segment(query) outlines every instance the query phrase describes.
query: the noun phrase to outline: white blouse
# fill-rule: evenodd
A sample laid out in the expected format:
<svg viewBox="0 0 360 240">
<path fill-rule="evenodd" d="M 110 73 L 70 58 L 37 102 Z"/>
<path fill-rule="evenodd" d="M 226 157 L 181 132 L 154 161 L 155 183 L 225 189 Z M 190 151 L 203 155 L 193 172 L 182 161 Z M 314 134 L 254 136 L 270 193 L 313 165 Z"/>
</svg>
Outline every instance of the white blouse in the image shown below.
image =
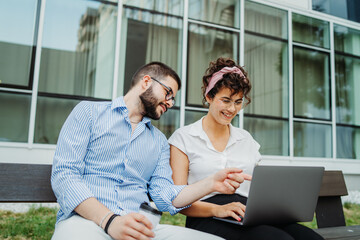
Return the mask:
<svg viewBox="0 0 360 240">
<path fill-rule="evenodd" d="M 246 173 L 252 175 L 254 167 L 261 158 L 259 151 L 260 146 L 246 130 L 234 127 L 230 123 L 230 137 L 227 145 L 224 151 L 220 152 L 215 149 L 207 135 L 202 128 L 202 118 L 196 122 L 178 129 L 177 129 L 169 139 L 169 143 L 177 148 L 187 155 L 189 162 L 188 184 L 192 184 L 225 168 L 234 167 L 242 169 Z M 250 186 L 250 181 L 245 181 L 235 192 L 247 198 Z M 217 193 L 213 193 L 201 198 L 205 199 L 216 194 Z"/>
</svg>

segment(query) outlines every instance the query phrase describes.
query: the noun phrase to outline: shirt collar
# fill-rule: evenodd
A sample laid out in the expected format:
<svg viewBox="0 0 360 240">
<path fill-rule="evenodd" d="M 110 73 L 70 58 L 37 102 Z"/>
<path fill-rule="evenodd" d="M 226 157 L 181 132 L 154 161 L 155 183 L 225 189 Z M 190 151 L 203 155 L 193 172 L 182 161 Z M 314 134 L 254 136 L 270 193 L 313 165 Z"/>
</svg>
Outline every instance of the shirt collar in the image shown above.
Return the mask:
<svg viewBox="0 0 360 240">
<path fill-rule="evenodd" d="M 202 122 L 204 117 L 202 117 L 202 118 L 193 124 L 190 129 L 189 134 L 193 136 L 197 136 L 206 141 L 206 142 L 210 141 L 202 127 Z M 229 125 L 230 127 L 230 137 L 227 146 L 228 147 L 233 144 L 242 139 L 245 138 L 245 135 L 239 131 L 230 123 Z"/>
<path fill-rule="evenodd" d="M 127 116 L 128 116 L 128 109 L 124 101 L 124 97 L 122 96 L 113 100 L 111 106 L 111 110 L 118 109 L 122 112 Z M 151 119 L 147 117 L 143 117 L 142 122 L 150 129 L 152 128 Z"/>
</svg>

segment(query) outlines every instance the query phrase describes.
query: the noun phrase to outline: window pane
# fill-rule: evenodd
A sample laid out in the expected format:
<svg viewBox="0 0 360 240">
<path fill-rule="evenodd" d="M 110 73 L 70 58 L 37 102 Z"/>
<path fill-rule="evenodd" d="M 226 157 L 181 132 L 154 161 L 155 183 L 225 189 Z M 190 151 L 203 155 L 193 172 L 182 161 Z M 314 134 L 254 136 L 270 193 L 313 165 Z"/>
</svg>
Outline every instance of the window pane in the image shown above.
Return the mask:
<svg viewBox="0 0 360 240">
<path fill-rule="evenodd" d="M 35 52 L 35 46 L 34 33 L 36 17 L 36 0 L 13 0 L 11 1 L 0 1 L 0 79 L 0 87 L 7 85 L 11 85 L 20 86 L 31 89 L 30 72 L 32 54 Z"/>
<path fill-rule="evenodd" d="M 299 42 L 320 47 L 329 48 L 330 44 L 329 43 L 329 23 L 325 21 L 320 20 L 293 13 L 292 17 L 293 37 L 293 41 Z"/>
<path fill-rule="evenodd" d="M 185 113 L 185 125 L 188 125 L 193 123 L 199 120 L 208 113 L 206 112 L 208 111 L 198 111 L 186 110 Z M 234 117 L 231 123 L 234 127 L 238 127 L 239 125 L 239 117 L 238 115 Z"/>
<path fill-rule="evenodd" d="M 238 60 L 238 53 L 239 35 L 235 33 L 207 27 L 195 24 L 189 24 L 189 35 L 188 64 L 187 87 L 187 104 L 190 105 L 202 106 L 202 93 L 201 89 L 202 83 L 202 77 L 209 65 L 209 62 L 215 60 L 219 57 L 227 57 Z"/>
<path fill-rule="evenodd" d="M 94 1 L 52 0 L 48 0 L 45 13 L 43 45 L 41 61 L 39 87 L 39 91 L 43 92 L 103 98 L 111 98 L 113 81 L 113 73 L 117 16 L 117 3 L 106 4 Z"/>
<path fill-rule="evenodd" d="M 189 0 L 189 18 L 191 18 L 207 22 L 215 23 L 216 24 L 234 27 L 239 27 L 239 15 L 240 11 L 239 6 L 239 1 L 235 0 Z"/>
<path fill-rule="evenodd" d="M 338 55 L 337 54 L 335 58 L 336 64 L 336 102 L 337 106 L 336 113 L 338 123 L 343 123 L 360 126 L 360 83 L 359 79 L 360 71 L 360 59 Z"/>
<path fill-rule="evenodd" d="M 169 138 L 176 129 L 179 128 L 180 124 L 180 112 L 179 108 L 171 108 L 173 109 L 168 109 L 168 110 L 164 115 L 163 114 L 159 120 L 152 120 L 152 124 L 156 127 L 163 133 L 164 133 L 167 138 Z"/>
<path fill-rule="evenodd" d="M 288 43 L 245 34 L 245 62 L 246 70 L 248 71 L 252 85 L 252 89 L 250 93 L 252 100 L 251 104 L 245 108 L 245 113 L 249 113 L 262 115 L 282 117 L 288 117 Z"/>
<path fill-rule="evenodd" d="M 360 56 L 360 31 L 353 29 L 334 24 L 334 38 L 335 50 L 338 51 L 351 54 L 354 55 Z"/>
<path fill-rule="evenodd" d="M 288 121 L 286 120 L 263 119 L 259 118 L 245 116 L 244 121 L 244 129 L 246 129 L 261 146 L 260 153 L 266 155 L 274 155 L 289 156 L 289 142 Z"/>
<path fill-rule="evenodd" d="M 245 30 L 272 36 L 274 37 L 286 39 L 288 38 L 287 27 L 288 29 L 287 11 L 282 10 L 274 8 L 264 5 L 252 2 L 246 1 L 245 4 Z"/>
<path fill-rule="evenodd" d="M 19 94 L 0 92 L 0 107 L 1 111 L 0 118 L 0 141 L 13 142 L 28 142 L 29 121 L 30 117 L 31 95 L 23 94 Z"/>
<path fill-rule="evenodd" d="M 330 99 L 330 89 L 329 66 L 329 54 L 318 52 L 295 47 L 294 50 L 294 116 L 299 117 L 322 119 L 329 120 L 331 119 Z"/>
<path fill-rule="evenodd" d="M 36 116 L 35 131 L 34 142 L 37 143 L 56 144 L 61 128 L 64 123 L 66 119 L 73 109 L 81 100 L 75 100 L 55 98 L 44 97 L 38 96 Z"/>
<path fill-rule="evenodd" d="M 294 122 L 294 156 L 303 157 L 325 157 L 329 158 L 332 157 L 332 148 L 331 141 L 332 137 L 331 130 L 331 125 L 314 124 L 310 123 Z"/>
<path fill-rule="evenodd" d="M 120 51 L 122 54 L 120 58 L 122 63 L 120 67 L 118 95 L 122 95 L 126 93 L 130 87 L 131 80 L 133 75 L 139 67 L 152 61 L 159 61 L 168 65 L 178 73 L 182 72 L 181 70 L 182 19 L 178 17 L 172 17 L 159 13 L 153 13 L 146 10 L 133 9 L 124 7 L 122 23 L 122 32 L 123 44 Z M 179 97 L 176 99 L 178 104 L 180 101 Z M 180 96 L 179 92 L 177 95 Z"/>
<path fill-rule="evenodd" d="M 127 5 L 124 7 L 130 7 L 130 6 L 139 8 L 143 9 L 152 10 L 159 12 L 164 13 L 181 16 L 183 15 L 183 0 L 123 0 L 124 5 Z"/>
<path fill-rule="evenodd" d="M 337 157 L 339 158 L 356 159 L 360 159 L 360 128 L 355 128 L 343 126 L 337 126 L 337 136 L 336 134 L 337 142 Z"/>
<path fill-rule="evenodd" d="M 333 15 L 342 18 L 358 22 L 360 23 L 360 14 L 359 16 L 360 8 L 360 2 L 357 0 L 312 0 L 312 8 L 313 10 Z"/>
</svg>

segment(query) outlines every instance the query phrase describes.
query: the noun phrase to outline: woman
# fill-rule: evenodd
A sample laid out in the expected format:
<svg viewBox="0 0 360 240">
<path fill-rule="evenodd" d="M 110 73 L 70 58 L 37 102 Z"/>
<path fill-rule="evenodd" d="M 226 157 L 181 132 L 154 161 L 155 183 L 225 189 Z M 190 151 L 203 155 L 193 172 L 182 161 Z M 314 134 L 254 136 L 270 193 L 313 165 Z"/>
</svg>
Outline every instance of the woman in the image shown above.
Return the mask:
<svg viewBox="0 0 360 240">
<path fill-rule="evenodd" d="M 170 161 L 173 172 L 173 179 L 175 183 L 181 185 L 193 183 L 210 175 L 226 167 L 235 167 L 243 169 L 244 173 L 251 175 L 254 167 L 261 157 L 259 151 L 260 146 L 247 131 L 232 126 L 231 122 L 244 105 L 243 98 L 247 101 L 245 105 L 250 103 L 249 93 L 252 88 L 246 72 L 231 59 L 219 58 L 215 62 L 211 62 L 203 78 L 203 101 L 209 105 L 209 110 L 206 116 L 194 123 L 179 129 L 169 138 L 171 156 Z M 227 239 L 285 239 L 307 239 L 324 239 L 310 229 L 298 224 L 290 224 L 283 226 L 262 225 L 251 227 L 240 226 L 213 219 L 212 217 L 232 217 L 240 221 L 239 216 L 243 216 L 250 185 L 250 181 L 244 181 L 234 194 L 230 195 L 216 194 L 209 195 L 196 202 L 190 207 L 180 212 L 187 216 L 186 227 L 192 228 L 217 235 Z"/>
</svg>

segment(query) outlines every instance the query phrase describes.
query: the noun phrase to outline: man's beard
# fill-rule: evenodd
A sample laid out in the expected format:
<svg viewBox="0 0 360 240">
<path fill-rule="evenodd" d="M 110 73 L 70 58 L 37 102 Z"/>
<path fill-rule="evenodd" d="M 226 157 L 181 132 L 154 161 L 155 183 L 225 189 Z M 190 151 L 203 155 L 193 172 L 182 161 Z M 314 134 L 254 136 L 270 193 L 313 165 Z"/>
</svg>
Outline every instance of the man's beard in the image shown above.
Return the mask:
<svg viewBox="0 0 360 240">
<path fill-rule="evenodd" d="M 159 104 L 158 103 L 158 98 L 157 100 L 153 93 L 152 87 L 150 87 L 143 93 L 139 96 L 144 108 L 143 116 L 149 117 L 150 118 L 156 120 L 160 119 L 161 116 L 162 115 L 157 113 L 156 109 Z"/>
</svg>

